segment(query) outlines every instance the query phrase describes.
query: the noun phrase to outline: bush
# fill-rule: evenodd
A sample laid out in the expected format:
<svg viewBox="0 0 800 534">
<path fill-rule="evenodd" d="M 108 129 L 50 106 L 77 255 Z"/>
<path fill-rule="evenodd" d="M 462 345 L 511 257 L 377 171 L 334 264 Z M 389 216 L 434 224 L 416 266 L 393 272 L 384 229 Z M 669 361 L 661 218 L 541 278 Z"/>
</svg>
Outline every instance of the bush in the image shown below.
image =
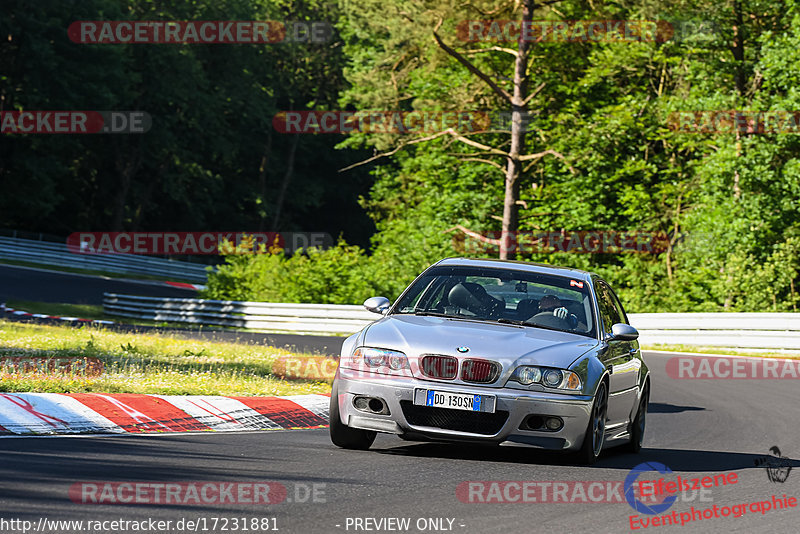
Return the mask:
<svg viewBox="0 0 800 534">
<path fill-rule="evenodd" d="M 226 264 L 220 266 L 218 272 L 210 274 L 207 287 L 200 295 L 204 298 L 227 300 L 338 304 L 359 304 L 372 295 L 374 287 L 368 274 L 368 258 L 360 248 L 341 241 L 335 246 L 326 250 L 311 248 L 305 253 L 286 257 L 283 252 L 269 253 L 262 248 L 257 254 L 234 253 L 226 257 Z"/>
</svg>

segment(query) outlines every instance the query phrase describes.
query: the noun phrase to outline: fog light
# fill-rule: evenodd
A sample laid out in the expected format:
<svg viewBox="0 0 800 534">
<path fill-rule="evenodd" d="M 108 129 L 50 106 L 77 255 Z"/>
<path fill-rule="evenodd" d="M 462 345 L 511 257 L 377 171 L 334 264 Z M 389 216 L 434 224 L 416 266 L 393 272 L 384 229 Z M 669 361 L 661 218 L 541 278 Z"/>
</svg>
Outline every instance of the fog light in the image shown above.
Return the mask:
<svg viewBox="0 0 800 534">
<path fill-rule="evenodd" d="M 551 369 L 545 372 L 543 376 L 543 381 L 546 386 L 553 387 L 557 387 L 561 383 L 562 379 L 562 374 L 559 370 Z"/>
<path fill-rule="evenodd" d="M 382 400 L 375 398 L 369 400 L 368 406 L 371 411 L 375 413 L 379 413 L 383 411 L 384 406 Z"/>
<path fill-rule="evenodd" d="M 528 418 L 528 420 L 527 424 L 529 428 L 535 430 L 540 429 L 543 425 L 543 421 L 541 417 L 539 416 L 532 416 Z"/>
<path fill-rule="evenodd" d="M 555 431 L 561 428 L 562 424 L 561 420 L 558 418 L 552 417 L 550 417 L 546 419 L 546 425 L 547 429 Z"/>
</svg>

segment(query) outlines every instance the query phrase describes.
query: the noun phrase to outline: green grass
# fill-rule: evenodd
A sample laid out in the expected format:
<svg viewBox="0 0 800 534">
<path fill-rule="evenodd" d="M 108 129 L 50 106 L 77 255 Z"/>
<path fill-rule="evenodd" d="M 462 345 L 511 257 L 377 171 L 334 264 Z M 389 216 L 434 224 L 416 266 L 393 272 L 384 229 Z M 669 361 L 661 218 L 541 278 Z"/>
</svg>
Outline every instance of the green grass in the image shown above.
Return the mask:
<svg viewBox="0 0 800 534">
<path fill-rule="evenodd" d="M 753 349 L 745 349 L 718 347 L 708 347 L 689 345 L 680 345 L 650 344 L 641 346 L 642 350 L 655 350 L 673 352 L 697 353 L 727 355 L 777 358 L 800 359 L 800 351 L 792 350 L 783 351 L 772 349 L 759 350 Z"/>
<path fill-rule="evenodd" d="M 51 374 L 4 375 L 0 381 L 0 392 L 84 392 L 229 395 L 287 395 L 313 393 L 330 393 L 330 384 L 322 381 L 304 381 L 288 382 L 272 375 L 272 365 L 278 358 L 287 356 L 308 357 L 307 354 L 294 354 L 286 350 L 257 344 L 175 339 L 168 335 L 113 332 L 99 327 L 87 326 L 80 328 L 22 323 L 0 320 L 0 357 L 75 358 L 96 357 L 105 363 L 103 373 L 98 377 Z"/>
</svg>

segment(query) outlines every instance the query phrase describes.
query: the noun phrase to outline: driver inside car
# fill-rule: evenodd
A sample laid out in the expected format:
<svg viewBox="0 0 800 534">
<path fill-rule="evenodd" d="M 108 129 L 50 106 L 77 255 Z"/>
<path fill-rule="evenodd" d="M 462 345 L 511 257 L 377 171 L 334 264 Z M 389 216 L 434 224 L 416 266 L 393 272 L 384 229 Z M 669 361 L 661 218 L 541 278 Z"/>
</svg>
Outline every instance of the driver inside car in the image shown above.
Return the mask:
<svg viewBox="0 0 800 534">
<path fill-rule="evenodd" d="M 533 317 L 552 315 L 559 319 L 566 321 L 570 326 L 570 328 L 575 328 L 578 324 L 578 319 L 574 314 L 570 314 L 567 308 L 562 305 L 560 299 L 554 295 L 544 295 L 540 301 L 539 306 L 539 313 Z"/>
</svg>

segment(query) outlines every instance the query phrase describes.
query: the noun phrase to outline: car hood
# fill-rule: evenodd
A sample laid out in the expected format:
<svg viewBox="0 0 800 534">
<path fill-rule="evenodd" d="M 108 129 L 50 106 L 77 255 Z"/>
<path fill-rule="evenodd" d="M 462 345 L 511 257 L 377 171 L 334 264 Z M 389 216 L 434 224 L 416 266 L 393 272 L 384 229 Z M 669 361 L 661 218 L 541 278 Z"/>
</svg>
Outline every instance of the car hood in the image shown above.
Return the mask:
<svg viewBox="0 0 800 534">
<path fill-rule="evenodd" d="M 411 357 L 417 357 L 422 354 L 440 354 L 454 356 L 461 359 L 470 357 L 494 360 L 502 364 L 508 370 L 512 365 L 529 364 L 562 368 L 566 368 L 579 357 L 599 344 L 598 340 L 575 334 L 543 329 L 437 317 L 393 314 L 370 325 L 366 331 L 363 344 L 366 346 L 399 350 Z M 469 351 L 465 353 L 457 352 L 457 347 L 468 347 Z"/>
</svg>

